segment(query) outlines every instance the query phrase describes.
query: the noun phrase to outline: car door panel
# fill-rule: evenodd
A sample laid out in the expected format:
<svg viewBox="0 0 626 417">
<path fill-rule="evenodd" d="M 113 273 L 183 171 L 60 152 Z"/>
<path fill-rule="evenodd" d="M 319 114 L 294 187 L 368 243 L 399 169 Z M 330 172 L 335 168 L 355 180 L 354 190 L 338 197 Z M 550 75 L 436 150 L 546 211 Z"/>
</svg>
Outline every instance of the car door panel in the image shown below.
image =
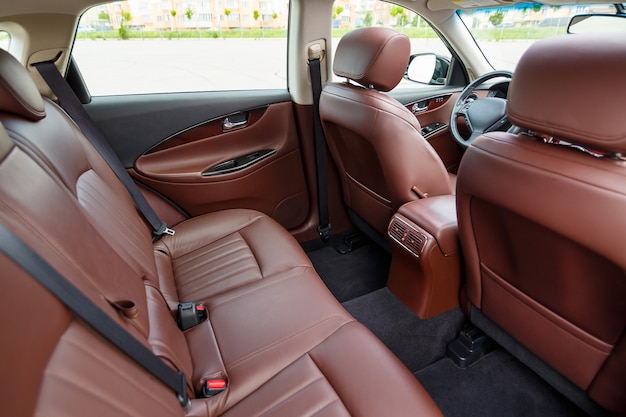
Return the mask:
<svg viewBox="0 0 626 417">
<path fill-rule="evenodd" d="M 154 147 L 170 138 L 199 125 L 203 125 L 208 121 L 218 120 L 234 113 L 262 107 L 273 103 L 292 102 L 288 90 L 248 90 L 246 91 L 226 91 L 131 95 L 94 97 L 85 107 L 92 118 L 99 126 L 126 167 L 132 167 L 137 158 Z"/>
<path fill-rule="evenodd" d="M 299 141 L 291 102 L 287 92 L 274 93 L 265 91 L 263 95 L 256 92 L 233 92 L 104 97 L 97 98 L 87 107 L 107 136 L 135 179 L 168 199 L 192 216 L 229 208 L 249 208 L 264 212 L 290 230 L 304 223 L 309 211 L 309 198 L 303 170 Z"/>
<path fill-rule="evenodd" d="M 294 228 L 304 221 L 308 212 L 308 200 L 296 128 L 291 103 L 279 103 L 267 107 L 253 124 L 220 134 L 224 118 L 199 126 L 171 139 L 177 145 L 168 147 L 168 141 L 137 159 L 134 172 L 137 179 L 174 201 L 190 214 L 195 215 L 228 208 L 247 207 L 267 213 L 288 228 Z M 263 157 L 250 159 L 256 162 L 233 171 L 227 169 L 214 175 L 205 175 L 209 169 L 230 161 L 262 152 L 271 151 Z M 185 141 L 190 138 L 196 138 L 191 141 Z M 258 114 L 258 110 L 251 112 Z"/>
</svg>

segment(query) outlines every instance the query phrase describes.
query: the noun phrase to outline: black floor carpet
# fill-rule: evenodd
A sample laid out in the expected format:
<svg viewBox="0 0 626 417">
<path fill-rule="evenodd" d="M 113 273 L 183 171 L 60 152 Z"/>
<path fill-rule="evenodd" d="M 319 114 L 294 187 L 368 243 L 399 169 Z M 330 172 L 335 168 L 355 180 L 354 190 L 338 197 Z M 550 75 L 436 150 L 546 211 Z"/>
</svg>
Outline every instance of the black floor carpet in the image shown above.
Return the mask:
<svg viewBox="0 0 626 417">
<path fill-rule="evenodd" d="M 327 245 L 322 245 L 317 242 L 305 243 L 303 246 L 319 275 L 336 298 L 341 302 L 349 300 L 379 289 L 385 286 L 390 265 L 391 256 L 372 242 L 343 255 L 337 252 L 336 248 L 343 240 L 343 236 L 333 236 Z"/>
<path fill-rule="evenodd" d="M 416 376 L 441 409 L 445 417 L 484 417 L 488 416 L 527 417 L 549 416 L 554 417 L 581 417 L 587 415 L 521 363 L 504 350 L 499 350 L 491 353 L 467 369 L 458 368 L 449 358 L 442 359 L 428 367 L 417 372 Z"/>
<path fill-rule="evenodd" d="M 447 344 L 455 338 L 465 318 L 459 309 L 455 309 L 427 320 L 420 319 L 391 293 L 386 287 L 359 298 L 343 303 L 344 307 L 359 321 L 365 325 L 389 347 L 412 372 L 414 372 L 427 366 L 439 359 L 445 354 Z"/>
<path fill-rule="evenodd" d="M 302 245 L 320 276 L 333 294 L 355 318 L 365 325 L 386 344 L 415 375 L 439 406 L 445 417 L 517 417 L 561 416 L 582 417 L 587 415 L 507 352 L 502 349 L 491 353 L 472 366 L 466 369 L 459 368 L 449 359 L 445 357 L 446 347 L 457 335 L 465 320 L 464 316 L 458 308 L 427 320 L 421 320 L 392 294 L 385 286 L 390 263 L 390 255 L 371 242 L 345 255 L 339 254 L 335 249 L 343 241 L 343 235 L 336 235 L 325 245 L 316 240 Z"/>
</svg>

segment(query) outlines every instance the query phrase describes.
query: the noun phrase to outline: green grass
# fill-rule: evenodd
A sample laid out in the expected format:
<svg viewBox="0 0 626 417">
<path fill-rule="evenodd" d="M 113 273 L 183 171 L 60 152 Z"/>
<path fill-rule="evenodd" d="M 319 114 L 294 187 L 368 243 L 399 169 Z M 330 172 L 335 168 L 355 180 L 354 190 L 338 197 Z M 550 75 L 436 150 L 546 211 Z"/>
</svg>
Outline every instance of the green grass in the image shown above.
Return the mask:
<svg viewBox="0 0 626 417">
<path fill-rule="evenodd" d="M 498 41 L 534 39 L 542 39 L 551 36 L 566 34 L 566 27 L 562 26 L 563 27 L 535 27 L 505 28 L 501 29 L 497 28 L 481 29 L 477 29 L 472 32 L 475 38 L 479 41 L 485 41 L 494 40 Z"/>
<path fill-rule="evenodd" d="M 186 29 L 185 30 L 163 31 L 141 31 L 127 30 L 128 39 L 171 39 L 194 38 L 251 38 L 255 39 L 266 38 L 284 38 L 288 35 L 286 29 L 247 29 L 241 30 L 237 29 L 213 30 L 196 29 L 192 30 Z M 532 27 L 528 28 L 494 28 L 473 30 L 476 40 L 483 41 L 494 40 L 498 41 L 532 39 L 539 39 L 565 33 L 565 27 Z M 396 29 L 412 38 L 436 38 L 437 34 L 429 27 L 416 28 L 415 27 Z M 119 31 L 83 32 L 77 34 L 77 39 L 120 39 Z M 343 28 L 339 29 L 333 29 L 332 34 L 333 38 L 339 38 L 352 29 Z"/>
</svg>

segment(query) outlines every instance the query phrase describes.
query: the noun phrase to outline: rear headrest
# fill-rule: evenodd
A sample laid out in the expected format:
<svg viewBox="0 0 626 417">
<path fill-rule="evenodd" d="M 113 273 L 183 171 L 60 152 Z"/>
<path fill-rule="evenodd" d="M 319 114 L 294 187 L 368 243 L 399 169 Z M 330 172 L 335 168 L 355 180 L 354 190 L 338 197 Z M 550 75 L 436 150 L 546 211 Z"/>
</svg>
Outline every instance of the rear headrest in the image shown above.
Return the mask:
<svg viewBox="0 0 626 417">
<path fill-rule="evenodd" d="M 352 31 L 343 36 L 337 47 L 334 60 L 333 71 L 338 76 L 347 78 L 366 86 L 372 85 L 375 89 L 382 91 L 388 91 L 392 89 L 398 84 L 405 72 L 408 63 L 410 51 L 410 41 L 406 36 L 387 28 L 379 27 L 369 27 Z"/>
<path fill-rule="evenodd" d="M 34 121 L 42 119 L 45 115 L 44 104 L 41 94 L 25 68 L 10 54 L 0 48 L 0 111 L 9 113 L 24 117 Z"/>
<path fill-rule="evenodd" d="M 579 34 L 544 39 L 533 44 L 521 58 L 513 75 L 508 94 L 508 118 L 514 125 L 548 134 L 556 138 L 595 149 L 618 153 L 626 153 L 626 123 L 624 119 L 626 112 L 626 84 L 623 79 L 626 72 L 626 43 L 623 38 L 614 34 L 586 35 Z"/>
</svg>

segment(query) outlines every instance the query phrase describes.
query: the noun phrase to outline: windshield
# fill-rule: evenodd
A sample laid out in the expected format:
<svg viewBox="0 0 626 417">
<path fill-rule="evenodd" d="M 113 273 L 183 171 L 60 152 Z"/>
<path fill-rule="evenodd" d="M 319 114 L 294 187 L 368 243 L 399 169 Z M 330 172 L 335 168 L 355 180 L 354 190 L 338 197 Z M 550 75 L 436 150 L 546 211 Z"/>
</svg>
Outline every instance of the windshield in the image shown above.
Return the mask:
<svg viewBox="0 0 626 417">
<path fill-rule="evenodd" d="M 577 14 L 592 13 L 603 13 L 614 14 L 616 10 L 614 5 L 608 4 L 548 6 L 537 3 L 520 3 L 508 7 L 486 8 L 481 9 L 459 10 L 458 13 L 472 34 L 487 59 L 496 70 L 514 70 L 521 55 L 536 40 L 552 36 L 566 34 L 567 27 L 571 17 Z"/>
</svg>

